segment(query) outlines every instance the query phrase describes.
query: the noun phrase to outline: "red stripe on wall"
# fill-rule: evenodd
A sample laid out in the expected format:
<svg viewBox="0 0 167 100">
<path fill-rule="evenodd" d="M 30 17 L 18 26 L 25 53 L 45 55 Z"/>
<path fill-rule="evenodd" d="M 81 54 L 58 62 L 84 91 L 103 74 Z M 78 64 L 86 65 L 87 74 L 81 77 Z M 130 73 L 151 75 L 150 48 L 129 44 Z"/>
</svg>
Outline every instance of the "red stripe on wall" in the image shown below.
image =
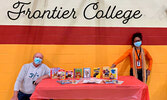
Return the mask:
<svg viewBox="0 0 167 100">
<path fill-rule="evenodd" d="M 131 44 L 131 37 L 133 33 L 138 32 L 142 32 L 143 34 L 143 44 L 146 45 L 167 45 L 167 28 L 145 28 L 139 27 L 135 28 L 125 27 L 68 27 L 48 26 L 11 26 L 1 25 L 0 28 L 0 44 L 57 44 L 76 45 L 97 45 L 124 45 Z"/>
</svg>

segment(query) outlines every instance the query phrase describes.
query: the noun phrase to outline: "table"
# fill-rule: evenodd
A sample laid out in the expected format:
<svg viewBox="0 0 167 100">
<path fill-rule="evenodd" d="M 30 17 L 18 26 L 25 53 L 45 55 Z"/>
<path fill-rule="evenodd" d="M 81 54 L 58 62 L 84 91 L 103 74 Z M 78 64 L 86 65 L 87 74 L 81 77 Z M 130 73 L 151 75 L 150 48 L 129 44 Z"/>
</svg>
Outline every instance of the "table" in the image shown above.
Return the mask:
<svg viewBox="0 0 167 100">
<path fill-rule="evenodd" d="M 149 97 L 148 86 L 144 83 L 132 76 L 121 76 L 117 79 L 123 81 L 124 81 L 124 83 L 120 85 L 118 84 L 79 84 L 66 84 L 62 85 L 56 82 L 58 80 L 54 79 L 46 79 L 41 81 L 37 86 L 35 90 L 30 99 L 32 100 L 51 99 L 90 99 L 95 100 L 99 99 L 104 100 L 149 100 Z"/>
</svg>

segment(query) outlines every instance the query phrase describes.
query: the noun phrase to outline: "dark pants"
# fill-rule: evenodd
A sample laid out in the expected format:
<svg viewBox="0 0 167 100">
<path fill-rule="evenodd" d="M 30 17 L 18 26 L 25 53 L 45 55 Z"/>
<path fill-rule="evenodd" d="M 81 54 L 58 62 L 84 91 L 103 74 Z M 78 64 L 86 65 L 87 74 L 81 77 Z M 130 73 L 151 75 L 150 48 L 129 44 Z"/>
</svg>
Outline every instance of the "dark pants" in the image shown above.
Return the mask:
<svg viewBox="0 0 167 100">
<path fill-rule="evenodd" d="M 138 79 L 143 82 L 142 73 L 142 69 L 137 69 Z M 131 67 L 130 72 L 130 76 L 133 76 L 133 69 Z M 147 74 L 146 76 L 146 82 L 147 80 Z"/>
<path fill-rule="evenodd" d="M 30 100 L 30 98 L 31 94 L 26 94 L 20 91 L 18 93 L 18 100 Z"/>
</svg>

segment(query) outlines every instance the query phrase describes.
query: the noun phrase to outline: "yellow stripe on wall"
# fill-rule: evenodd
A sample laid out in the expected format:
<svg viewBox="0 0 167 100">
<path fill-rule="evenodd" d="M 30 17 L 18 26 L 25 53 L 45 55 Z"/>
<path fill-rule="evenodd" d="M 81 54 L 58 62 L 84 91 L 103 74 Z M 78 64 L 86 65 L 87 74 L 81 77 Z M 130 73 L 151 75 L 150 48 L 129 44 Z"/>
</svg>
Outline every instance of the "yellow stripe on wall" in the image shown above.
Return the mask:
<svg viewBox="0 0 167 100">
<path fill-rule="evenodd" d="M 55 67 L 60 67 L 66 70 L 72 70 L 75 68 L 91 67 L 92 68 L 96 67 L 111 66 L 114 61 L 119 57 L 129 48 L 131 48 L 131 46 L 127 45 L 0 45 L 0 80 L 1 78 L 0 87 L 0 96 L 1 100 L 10 100 L 13 94 L 13 89 L 15 81 L 20 70 L 23 64 L 32 62 L 33 53 L 40 52 L 44 55 L 44 63 L 50 67 L 50 68 Z M 152 56 L 153 58 L 153 64 L 151 76 L 149 78 L 148 83 L 150 94 L 150 100 L 166 100 L 167 98 L 167 77 L 166 79 L 167 73 L 167 59 L 166 61 L 167 56 L 166 52 L 167 50 L 167 46 L 163 45 L 149 45 L 145 46 L 142 46 L 147 49 Z M 128 57 L 121 63 L 117 66 L 119 70 L 118 72 L 120 76 L 127 75 L 129 75 L 130 62 Z"/>
</svg>

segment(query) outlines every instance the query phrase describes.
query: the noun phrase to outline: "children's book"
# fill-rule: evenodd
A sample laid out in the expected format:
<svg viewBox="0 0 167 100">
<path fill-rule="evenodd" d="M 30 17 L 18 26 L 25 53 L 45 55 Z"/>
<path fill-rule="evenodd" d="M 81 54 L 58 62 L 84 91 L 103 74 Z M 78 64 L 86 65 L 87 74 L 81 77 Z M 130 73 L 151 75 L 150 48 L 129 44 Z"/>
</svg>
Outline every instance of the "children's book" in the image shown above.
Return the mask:
<svg viewBox="0 0 167 100">
<path fill-rule="evenodd" d="M 72 79 L 73 77 L 73 71 L 66 71 L 66 79 Z"/>
<path fill-rule="evenodd" d="M 103 80 L 105 84 L 121 84 L 125 81 L 116 80 Z"/>
<path fill-rule="evenodd" d="M 70 80 L 58 80 L 57 82 L 61 84 L 72 84 L 72 81 Z"/>
<path fill-rule="evenodd" d="M 91 76 L 91 68 L 83 68 L 83 77 L 86 78 L 90 78 Z"/>
<path fill-rule="evenodd" d="M 92 78 L 88 78 L 90 79 L 84 79 L 82 83 L 93 84 L 100 84 L 102 81 L 102 79 Z"/>
<path fill-rule="evenodd" d="M 65 70 L 64 69 L 60 69 L 58 72 L 58 79 L 64 80 L 65 78 Z"/>
<path fill-rule="evenodd" d="M 117 84 L 121 84 L 125 81 L 121 81 L 119 79 Z"/>
<path fill-rule="evenodd" d="M 118 77 L 118 73 L 117 68 L 114 68 L 110 69 L 110 79 L 116 79 L 117 81 Z"/>
<path fill-rule="evenodd" d="M 105 84 L 113 84 L 115 83 L 111 80 L 103 80 Z"/>
<path fill-rule="evenodd" d="M 80 81 L 81 80 L 72 80 L 72 84 L 78 84 Z"/>
<path fill-rule="evenodd" d="M 93 77 L 100 78 L 101 77 L 100 68 L 98 67 L 99 68 L 94 68 L 93 73 Z"/>
<path fill-rule="evenodd" d="M 82 69 L 80 68 L 75 68 L 74 71 L 74 78 L 82 78 Z"/>
<path fill-rule="evenodd" d="M 110 74 L 110 67 L 108 66 L 104 67 L 103 68 L 103 73 L 102 71 L 103 75 L 102 74 L 103 78 L 108 78 L 109 80 Z"/>
<path fill-rule="evenodd" d="M 58 78 L 58 71 L 61 69 L 58 67 L 54 68 L 51 68 L 50 76 L 52 80 L 53 79 Z"/>
</svg>

